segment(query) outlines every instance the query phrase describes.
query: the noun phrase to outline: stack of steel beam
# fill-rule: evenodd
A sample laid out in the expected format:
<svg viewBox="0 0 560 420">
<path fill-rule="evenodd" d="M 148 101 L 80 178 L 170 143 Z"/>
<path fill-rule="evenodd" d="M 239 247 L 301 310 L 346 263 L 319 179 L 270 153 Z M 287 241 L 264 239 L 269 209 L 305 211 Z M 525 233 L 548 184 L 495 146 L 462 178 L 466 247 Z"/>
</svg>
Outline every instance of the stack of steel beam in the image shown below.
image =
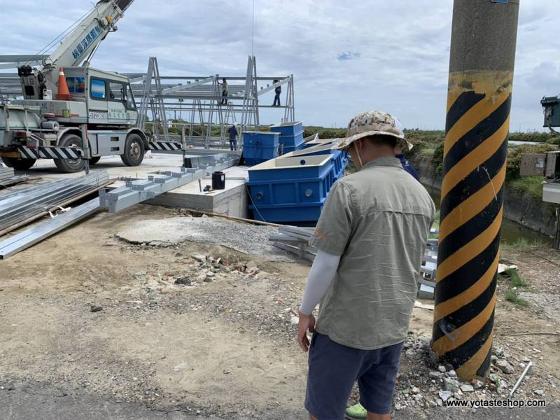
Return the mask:
<svg viewBox="0 0 560 420">
<path fill-rule="evenodd" d="M 0 166 L 0 188 L 2 188 L 17 184 L 18 183 L 26 181 L 29 178 L 26 176 L 16 176 L 13 168 L 7 168 Z"/>
<path fill-rule="evenodd" d="M 99 198 L 97 197 L 54 218 L 44 221 L 5 240 L 0 242 L 0 259 L 4 259 L 32 246 L 37 243 L 76 223 L 92 215 L 100 210 Z"/>
<path fill-rule="evenodd" d="M 109 183 L 109 175 L 103 171 L 76 178 L 68 179 L 43 184 L 9 194 L 0 197 L 0 235 L 4 234 L 41 217 L 58 208 L 65 206 L 98 190 Z"/>
<path fill-rule="evenodd" d="M 313 236 L 314 228 L 307 228 L 291 226 L 283 226 L 278 229 L 278 233 L 271 235 L 270 239 L 275 247 L 279 248 L 296 255 L 300 258 L 313 262 L 316 254 L 316 249 L 309 244 Z"/>
</svg>

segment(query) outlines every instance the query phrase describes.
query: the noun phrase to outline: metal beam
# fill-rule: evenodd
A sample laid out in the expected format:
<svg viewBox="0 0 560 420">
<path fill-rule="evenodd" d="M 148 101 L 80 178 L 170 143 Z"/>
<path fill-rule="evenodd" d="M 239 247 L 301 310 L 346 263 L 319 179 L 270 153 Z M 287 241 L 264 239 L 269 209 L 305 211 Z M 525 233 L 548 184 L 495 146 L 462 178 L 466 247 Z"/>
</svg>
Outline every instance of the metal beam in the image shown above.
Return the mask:
<svg viewBox="0 0 560 420">
<path fill-rule="evenodd" d="M 98 197 L 53 218 L 47 221 L 40 223 L 35 226 L 5 240 L 0 243 L 0 259 L 5 259 L 32 246 L 33 245 L 90 216 L 100 210 L 100 201 Z"/>
<path fill-rule="evenodd" d="M 185 89 L 190 89 L 197 86 L 201 86 L 208 83 L 212 83 L 214 80 L 214 76 L 210 76 L 206 78 L 193 83 L 189 83 L 185 85 L 180 84 L 176 86 L 168 88 L 162 89 L 160 95 L 163 96 Z"/>
</svg>

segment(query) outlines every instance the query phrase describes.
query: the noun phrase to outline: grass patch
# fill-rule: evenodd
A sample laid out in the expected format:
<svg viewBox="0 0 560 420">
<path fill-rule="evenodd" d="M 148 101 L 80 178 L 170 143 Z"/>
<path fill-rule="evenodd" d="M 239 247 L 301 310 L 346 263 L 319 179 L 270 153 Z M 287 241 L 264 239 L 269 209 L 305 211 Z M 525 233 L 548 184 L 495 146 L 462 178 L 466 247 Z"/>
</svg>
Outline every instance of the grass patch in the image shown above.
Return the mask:
<svg viewBox="0 0 560 420">
<path fill-rule="evenodd" d="M 505 299 L 510 302 L 516 305 L 523 307 L 529 306 L 529 302 L 524 299 L 520 297 L 520 293 L 519 289 L 525 288 L 529 286 L 528 282 L 521 277 L 519 273 L 516 269 L 509 269 L 499 275 L 500 279 L 508 281 L 509 285 L 507 290 L 505 293 Z"/>
<path fill-rule="evenodd" d="M 418 155 L 423 158 L 433 158 L 433 157 L 435 153 L 436 147 L 424 147 L 419 151 Z"/>
<path fill-rule="evenodd" d="M 509 279 L 512 287 L 515 288 L 524 288 L 528 286 L 528 284 L 526 280 L 525 280 L 520 276 L 518 271 L 514 269 L 509 269 L 504 272 L 504 273 Z"/>
<path fill-rule="evenodd" d="M 524 299 L 523 299 L 519 296 L 519 292 L 516 288 L 511 288 L 506 291 L 505 298 L 508 301 L 516 305 L 524 307 L 526 307 L 530 304 Z"/>
<path fill-rule="evenodd" d="M 516 251 L 525 251 L 533 249 L 542 248 L 547 246 L 545 243 L 539 240 L 529 240 L 523 237 L 521 237 L 512 242 L 508 243 L 502 242 L 501 246 L 505 249 Z"/>
<path fill-rule="evenodd" d="M 531 176 L 529 177 L 523 177 L 512 180 L 508 183 L 509 188 L 525 193 L 529 193 L 532 197 L 542 202 L 543 190 L 543 185 L 544 177 L 538 176 Z"/>
</svg>

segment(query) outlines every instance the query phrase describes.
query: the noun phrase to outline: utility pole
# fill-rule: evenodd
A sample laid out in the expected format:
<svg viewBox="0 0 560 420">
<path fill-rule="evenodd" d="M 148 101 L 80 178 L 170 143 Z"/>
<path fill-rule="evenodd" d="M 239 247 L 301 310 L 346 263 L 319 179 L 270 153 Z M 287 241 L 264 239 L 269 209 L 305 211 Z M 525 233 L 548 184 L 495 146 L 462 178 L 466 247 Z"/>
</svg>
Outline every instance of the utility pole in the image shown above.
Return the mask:
<svg viewBox="0 0 560 420">
<path fill-rule="evenodd" d="M 486 375 L 489 371 L 496 298 L 496 279 L 499 257 L 500 231 L 503 215 L 503 199 L 514 65 L 518 22 L 519 0 L 454 0 L 445 145 L 444 143 L 444 176 L 441 193 L 441 214 L 432 347 L 441 360 L 453 365 L 459 377 L 464 380 Z"/>
</svg>

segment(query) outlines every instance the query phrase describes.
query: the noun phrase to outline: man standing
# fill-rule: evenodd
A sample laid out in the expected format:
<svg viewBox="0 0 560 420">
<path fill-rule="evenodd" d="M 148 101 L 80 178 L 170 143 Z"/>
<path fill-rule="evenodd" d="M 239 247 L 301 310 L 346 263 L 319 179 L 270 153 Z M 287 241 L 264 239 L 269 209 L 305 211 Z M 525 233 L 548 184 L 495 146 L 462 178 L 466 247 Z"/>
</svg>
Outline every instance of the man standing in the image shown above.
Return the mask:
<svg viewBox="0 0 560 420">
<path fill-rule="evenodd" d="M 223 78 L 222 81 L 222 94 L 221 105 L 227 105 L 228 103 L 228 94 L 229 96 L 228 84 L 226 78 Z"/>
<path fill-rule="evenodd" d="M 299 314 L 298 341 L 302 349 L 309 352 L 309 372 L 305 405 L 312 419 L 343 420 L 347 401 L 356 380 L 360 389 L 360 402 L 368 412 L 368 419 L 389 419 L 402 346 L 407 334 L 411 314 L 417 291 L 417 279 L 426 242 L 435 211 L 435 206 L 427 191 L 405 171 L 395 155 L 395 148 L 406 144 L 403 133 L 391 115 L 375 111 L 359 114 L 350 122 L 346 139 L 340 144 L 340 149 L 347 150 L 359 171 L 340 179 L 330 191 L 315 232 L 313 242 L 318 252 L 310 272 Z M 319 316 L 316 325 L 312 312 L 321 301 Z M 311 343 L 307 337 L 307 331 L 314 333 Z"/>
<path fill-rule="evenodd" d="M 280 85 L 275 88 L 275 94 L 274 101 L 272 106 L 274 107 L 278 107 L 281 105 L 280 102 L 280 97 L 282 90 L 281 86 Z M 279 80 L 274 80 L 273 84 L 274 83 L 275 84 L 279 82 Z"/>
<path fill-rule="evenodd" d="M 234 124 L 230 126 L 228 130 L 229 136 L 230 150 L 232 151 L 236 151 L 237 149 L 237 140 L 238 132 Z"/>
</svg>

